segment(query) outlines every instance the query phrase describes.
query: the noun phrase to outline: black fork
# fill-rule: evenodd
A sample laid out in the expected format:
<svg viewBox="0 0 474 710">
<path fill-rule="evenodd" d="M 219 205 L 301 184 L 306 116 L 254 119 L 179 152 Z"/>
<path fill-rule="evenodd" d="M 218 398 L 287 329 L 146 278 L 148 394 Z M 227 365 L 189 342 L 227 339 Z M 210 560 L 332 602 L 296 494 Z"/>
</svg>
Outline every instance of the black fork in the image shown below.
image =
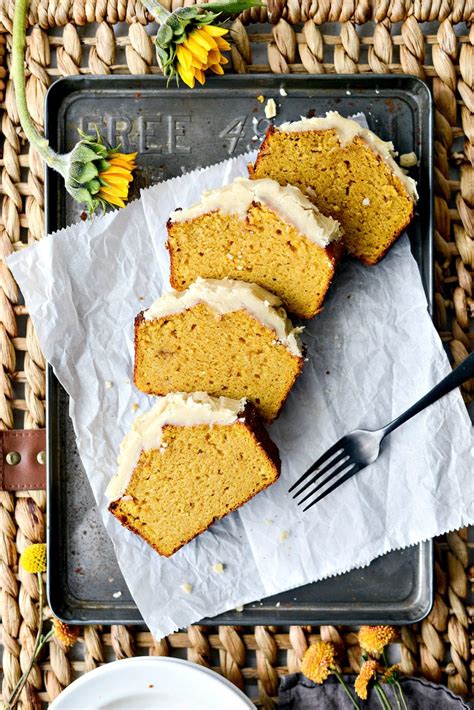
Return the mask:
<svg viewBox="0 0 474 710">
<path fill-rule="evenodd" d="M 474 351 L 461 364 L 410 408 L 383 428 L 374 431 L 364 430 L 355 430 L 344 436 L 322 455 L 289 489 L 290 493 L 294 491 L 293 498 L 298 499 L 298 506 L 312 499 L 303 510 L 306 511 L 357 473 L 378 458 L 382 441 L 390 433 L 414 416 L 474 376 Z M 316 498 L 312 497 L 319 493 Z"/>
</svg>

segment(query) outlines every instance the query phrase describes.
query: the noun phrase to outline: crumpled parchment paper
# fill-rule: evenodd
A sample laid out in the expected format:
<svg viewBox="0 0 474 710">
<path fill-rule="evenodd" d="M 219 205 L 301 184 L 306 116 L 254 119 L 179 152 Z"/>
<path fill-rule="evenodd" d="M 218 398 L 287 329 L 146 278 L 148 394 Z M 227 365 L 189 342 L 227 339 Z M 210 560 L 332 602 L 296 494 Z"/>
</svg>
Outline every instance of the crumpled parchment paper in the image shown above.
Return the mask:
<svg viewBox="0 0 474 710">
<path fill-rule="evenodd" d="M 141 199 L 121 211 L 71 226 L 9 257 L 8 263 L 23 292 L 44 353 L 71 399 L 70 409 L 80 453 L 106 528 L 114 543 L 120 567 L 144 619 L 157 639 L 179 628 L 253 600 L 364 565 L 376 557 L 474 522 L 473 450 L 471 426 L 459 392 L 453 392 L 392 434 L 381 458 L 305 514 L 286 492 L 290 484 L 341 435 L 356 427 L 379 428 L 405 409 L 450 371 L 448 360 L 429 316 L 420 277 L 406 237 L 402 237 L 381 264 L 370 268 L 349 260 L 340 267 L 322 313 L 308 323 L 302 339 L 308 347 L 308 361 L 279 419 L 269 428 L 283 461 L 281 480 L 183 548 L 170 559 L 159 557 L 148 545 L 122 527 L 108 512 L 104 489 L 115 471 L 118 446 L 135 416 L 134 403 L 147 410 L 153 401 L 133 388 L 133 323 L 136 313 L 151 304 L 167 281 L 166 221 L 170 212 L 178 206 L 186 207 L 199 199 L 200 192 L 246 174 L 247 155 L 158 185 L 143 192 Z M 224 563 L 224 574 L 212 572 L 216 561 Z M 182 584 L 192 584 L 191 594 L 182 590 Z"/>
</svg>

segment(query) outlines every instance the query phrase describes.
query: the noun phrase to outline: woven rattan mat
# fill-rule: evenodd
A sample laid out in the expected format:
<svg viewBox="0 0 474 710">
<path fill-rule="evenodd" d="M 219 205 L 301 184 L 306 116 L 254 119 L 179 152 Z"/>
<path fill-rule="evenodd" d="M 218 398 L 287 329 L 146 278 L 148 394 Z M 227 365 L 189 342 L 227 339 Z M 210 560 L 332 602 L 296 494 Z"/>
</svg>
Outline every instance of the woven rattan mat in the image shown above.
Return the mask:
<svg viewBox="0 0 474 710">
<path fill-rule="evenodd" d="M 268 9 L 249 10 L 233 26 L 232 64 L 235 72 L 388 73 L 404 72 L 430 81 L 436 105 L 435 231 L 436 323 L 456 365 L 470 352 L 474 250 L 474 49 L 473 4 L 459 0 L 270 0 Z M 48 654 L 34 668 L 20 707 L 33 708 L 53 698 L 77 676 L 109 660 L 143 654 L 180 656 L 216 669 L 247 692 L 256 703 L 272 708 L 280 675 L 297 670 L 308 643 L 319 637 L 333 640 L 340 648 L 347 669 L 358 669 L 359 653 L 355 634 L 345 627 L 221 627 L 217 629 L 193 626 L 156 644 L 147 630 L 120 626 L 104 627 L 85 627 L 78 643 L 68 655 L 52 640 Z M 0 0 L 0 85 L 2 118 L 0 252 L 0 425 L 1 429 L 45 427 L 45 363 L 16 285 L 2 258 L 44 235 L 43 166 L 36 155 L 22 139 L 8 70 L 14 0 Z M 38 124 L 42 124 L 44 96 L 50 83 L 61 75 L 158 72 L 151 39 L 154 31 L 139 0 L 31 0 L 27 90 L 29 108 Z M 472 622 L 469 531 L 464 530 L 444 536 L 437 544 L 435 605 L 429 617 L 419 625 L 402 628 L 400 647 L 402 671 L 444 683 L 459 694 L 471 694 Z M 3 698 L 8 695 L 26 664 L 37 629 L 37 590 L 35 577 L 17 570 L 18 554 L 27 544 L 44 540 L 45 493 L 0 493 L 0 603 L 3 649 Z M 467 402 L 474 397 L 473 382 L 463 392 Z"/>
</svg>

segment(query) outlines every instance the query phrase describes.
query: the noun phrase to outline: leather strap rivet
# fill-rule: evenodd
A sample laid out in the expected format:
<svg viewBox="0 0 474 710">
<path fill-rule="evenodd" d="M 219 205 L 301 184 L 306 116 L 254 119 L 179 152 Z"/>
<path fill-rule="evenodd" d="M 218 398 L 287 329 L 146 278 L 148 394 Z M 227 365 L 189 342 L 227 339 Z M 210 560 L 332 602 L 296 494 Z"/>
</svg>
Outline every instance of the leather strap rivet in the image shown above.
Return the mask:
<svg viewBox="0 0 474 710">
<path fill-rule="evenodd" d="M 12 452 L 8 452 L 6 455 L 6 461 L 8 465 L 14 466 L 19 464 L 21 460 L 21 456 L 18 452 L 14 451 Z"/>
<path fill-rule="evenodd" d="M 37 454 L 36 458 L 38 463 L 42 465 L 44 465 L 46 462 L 46 453 L 45 451 L 41 451 Z"/>
</svg>

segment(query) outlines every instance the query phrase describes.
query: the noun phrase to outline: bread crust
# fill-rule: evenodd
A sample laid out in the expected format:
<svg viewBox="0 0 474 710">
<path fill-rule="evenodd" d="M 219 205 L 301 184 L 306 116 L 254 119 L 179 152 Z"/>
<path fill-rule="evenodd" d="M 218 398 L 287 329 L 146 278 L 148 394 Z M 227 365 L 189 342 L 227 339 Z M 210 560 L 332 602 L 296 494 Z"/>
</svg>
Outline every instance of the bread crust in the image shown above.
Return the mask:
<svg viewBox="0 0 474 710">
<path fill-rule="evenodd" d="M 406 196 L 411 204 L 411 209 L 409 217 L 405 223 L 394 235 L 389 243 L 376 259 L 370 260 L 361 255 L 354 254 L 351 252 L 347 252 L 354 258 L 369 266 L 375 265 L 382 260 L 393 245 L 405 230 L 413 219 L 414 211 L 414 204 L 406 189 L 396 175 L 392 172 L 393 179 Z M 267 131 L 258 153 L 255 164 L 249 164 L 248 169 L 249 177 L 255 180 L 256 171 L 262 159 L 263 161 L 265 150 L 273 134 L 278 132 L 274 126 L 270 126 Z M 363 143 L 370 151 L 371 149 L 362 138 L 356 136 L 355 142 Z M 372 151 L 379 163 L 386 165 L 381 156 Z M 319 130 L 305 132 L 319 133 L 323 133 L 324 131 Z"/>
<path fill-rule="evenodd" d="M 256 495 L 266 489 L 278 480 L 281 472 L 281 462 L 278 449 L 271 439 L 253 405 L 249 401 L 238 416 L 238 420 L 243 419 L 244 421 L 238 421 L 231 425 L 214 425 L 217 426 L 245 426 L 255 441 L 256 445 L 264 452 L 275 473 L 274 479 L 264 486 Z M 111 514 L 127 529 L 136 534 L 144 540 L 159 554 L 165 557 L 170 557 L 176 552 L 208 529 L 217 521 L 225 517 L 230 513 L 241 507 L 255 496 L 250 496 L 221 516 L 215 517 L 208 525 L 197 532 L 194 536 L 184 543 L 175 547 L 171 552 L 166 553 L 150 540 L 123 515 L 118 510 L 120 499 L 110 502 L 108 509 Z"/>
</svg>

